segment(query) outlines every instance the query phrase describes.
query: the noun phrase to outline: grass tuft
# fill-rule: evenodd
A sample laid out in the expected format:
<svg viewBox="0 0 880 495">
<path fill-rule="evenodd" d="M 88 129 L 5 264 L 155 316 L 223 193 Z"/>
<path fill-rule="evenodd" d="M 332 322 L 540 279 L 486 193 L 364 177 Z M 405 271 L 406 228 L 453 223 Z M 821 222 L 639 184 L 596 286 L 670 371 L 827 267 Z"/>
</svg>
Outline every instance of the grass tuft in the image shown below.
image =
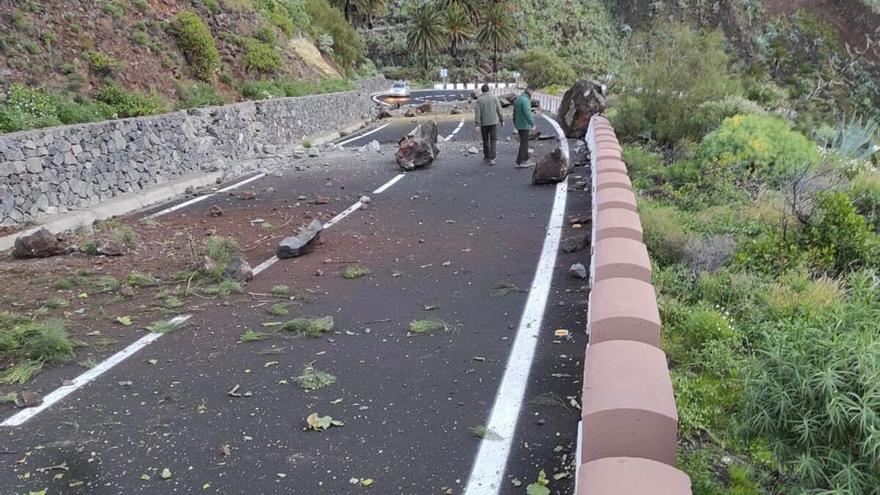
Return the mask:
<svg viewBox="0 0 880 495">
<path fill-rule="evenodd" d="M 241 342 L 246 343 L 250 343 L 268 339 L 271 338 L 271 335 L 263 332 L 259 332 L 248 329 L 245 333 L 243 333 L 240 338 Z"/>
<path fill-rule="evenodd" d="M 426 334 L 441 331 L 445 331 L 449 329 L 449 325 L 444 322 L 437 320 L 414 320 L 410 322 L 409 327 L 410 332 L 414 334 Z"/>
<path fill-rule="evenodd" d="M 227 297 L 233 293 L 240 293 L 242 288 L 239 282 L 231 280 L 224 280 L 216 284 L 205 288 L 204 293 L 211 296 L 222 297 Z"/>
<path fill-rule="evenodd" d="M 342 273 L 342 277 L 349 280 L 361 278 L 371 274 L 371 272 L 368 268 L 358 265 L 350 265 L 345 268 Z"/>
<path fill-rule="evenodd" d="M 290 288 L 285 285 L 275 285 L 271 290 L 271 294 L 276 297 L 285 298 L 289 296 L 290 292 Z"/>
<path fill-rule="evenodd" d="M 147 327 L 147 329 L 154 333 L 168 333 L 175 330 L 178 326 L 166 321 L 158 321 Z"/>
<path fill-rule="evenodd" d="M 43 366 L 43 361 L 28 360 L 20 362 L 4 371 L 0 377 L 0 383 L 8 385 L 17 384 L 23 384 L 27 382 L 41 370 Z"/>
<path fill-rule="evenodd" d="M 312 338 L 318 338 L 324 333 L 332 330 L 334 326 L 334 320 L 332 316 L 326 316 L 317 318 L 299 318 L 286 322 L 281 326 L 281 330 L 299 335 L 303 335 Z"/>
<path fill-rule="evenodd" d="M 286 316 L 289 314 L 289 310 L 287 308 L 285 304 L 278 303 L 270 307 L 269 313 L 274 316 Z"/>
<path fill-rule="evenodd" d="M 300 374 L 293 379 L 302 389 L 311 391 L 321 389 L 332 385 L 336 383 L 336 376 L 316 369 L 311 366 L 305 366 Z"/>
<path fill-rule="evenodd" d="M 151 275 L 135 271 L 132 272 L 123 279 L 123 285 L 124 285 L 134 288 L 150 287 L 158 285 L 157 279 Z"/>
</svg>

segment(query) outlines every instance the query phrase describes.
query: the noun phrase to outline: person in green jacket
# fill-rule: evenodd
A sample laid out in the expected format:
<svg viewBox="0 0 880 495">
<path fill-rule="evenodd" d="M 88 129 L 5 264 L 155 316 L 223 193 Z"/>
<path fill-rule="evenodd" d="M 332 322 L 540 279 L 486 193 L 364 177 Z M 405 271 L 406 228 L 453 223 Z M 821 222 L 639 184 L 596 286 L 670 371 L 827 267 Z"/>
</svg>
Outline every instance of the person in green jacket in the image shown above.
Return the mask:
<svg viewBox="0 0 880 495">
<path fill-rule="evenodd" d="M 490 165 L 495 165 L 497 135 L 499 126 L 503 126 L 503 119 L 501 103 L 495 95 L 489 92 L 489 86 L 485 84 L 481 87 L 482 93 L 477 100 L 474 109 L 476 127 L 481 133 L 483 145 L 484 162 Z"/>
<path fill-rule="evenodd" d="M 530 133 L 534 126 L 534 121 L 531 106 L 531 93 L 527 88 L 514 102 L 513 120 L 519 136 L 519 149 L 516 161 L 517 167 L 525 168 L 534 165 L 529 156 L 529 143 Z"/>
</svg>

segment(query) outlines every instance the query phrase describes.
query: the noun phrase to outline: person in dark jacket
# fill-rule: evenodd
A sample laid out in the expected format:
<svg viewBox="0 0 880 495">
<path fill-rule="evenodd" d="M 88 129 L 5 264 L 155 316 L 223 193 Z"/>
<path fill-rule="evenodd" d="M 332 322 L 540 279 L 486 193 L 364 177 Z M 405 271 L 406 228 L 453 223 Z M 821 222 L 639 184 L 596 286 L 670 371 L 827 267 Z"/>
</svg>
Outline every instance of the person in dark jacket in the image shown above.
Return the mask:
<svg viewBox="0 0 880 495">
<path fill-rule="evenodd" d="M 519 136 L 519 149 L 516 161 L 517 167 L 525 168 L 533 165 L 533 161 L 530 160 L 529 153 L 529 143 L 530 133 L 534 126 L 534 121 L 531 106 L 531 93 L 527 88 L 514 102 L 513 120 Z"/>
<path fill-rule="evenodd" d="M 474 108 L 475 120 L 475 124 L 481 133 L 483 145 L 484 162 L 494 166 L 496 155 L 496 145 L 499 126 L 503 126 L 503 119 L 501 103 L 495 95 L 489 92 L 489 86 L 485 84 L 481 87 L 482 94 L 477 100 Z"/>
</svg>

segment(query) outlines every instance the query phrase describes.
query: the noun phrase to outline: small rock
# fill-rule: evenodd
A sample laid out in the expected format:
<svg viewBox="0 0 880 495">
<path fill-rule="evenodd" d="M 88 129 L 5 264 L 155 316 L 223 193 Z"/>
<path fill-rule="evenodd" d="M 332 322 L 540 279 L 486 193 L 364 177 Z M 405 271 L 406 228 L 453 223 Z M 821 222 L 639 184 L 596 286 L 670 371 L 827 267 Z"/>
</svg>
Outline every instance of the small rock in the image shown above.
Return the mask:
<svg viewBox="0 0 880 495">
<path fill-rule="evenodd" d="M 453 115 L 457 115 L 462 113 L 462 110 L 456 105 L 451 109 L 450 114 Z"/>
<path fill-rule="evenodd" d="M 185 195 L 193 195 L 195 191 L 194 187 L 192 186 L 187 186 L 185 189 Z"/>
<path fill-rule="evenodd" d="M 252 191 L 242 191 L 237 197 L 241 200 L 254 200 L 256 196 L 254 192 Z"/>
<path fill-rule="evenodd" d="M 13 254 L 15 258 L 23 259 L 30 258 L 42 258 L 54 256 L 62 253 L 64 250 L 60 239 L 45 228 L 41 228 L 33 234 L 19 237 L 15 240 Z"/>
<path fill-rule="evenodd" d="M 205 256 L 202 261 L 200 268 L 203 273 L 212 273 L 217 270 L 217 266 L 215 261 L 209 257 Z"/>
<path fill-rule="evenodd" d="M 360 198 L 360 202 L 364 204 L 370 204 L 372 201 L 372 199 L 368 196 L 365 195 Z"/>
<path fill-rule="evenodd" d="M 243 259 L 239 257 L 234 257 L 227 265 L 224 271 L 224 277 L 243 282 L 249 282 L 253 277 L 253 272 L 249 264 Z"/>
<path fill-rule="evenodd" d="M 377 119 L 385 119 L 393 117 L 392 113 L 385 109 L 381 109 L 377 115 Z"/>
<path fill-rule="evenodd" d="M 286 238 L 280 242 L 275 254 L 280 259 L 284 259 L 296 257 L 306 254 L 312 251 L 320 238 L 320 234 L 323 229 L 321 222 L 316 219 L 311 222 L 308 226 L 300 230 L 297 235 Z"/>
<path fill-rule="evenodd" d="M 42 404 L 43 400 L 42 396 L 37 393 L 29 390 L 25 390 L 18 393 L 15 398 L 15 403 L 16 407 L 21 408 L 27 408 L 34 407 L 38 406 Z"/>
<path fill-rule="evenodd" d="M 569 254 L 580 251 L 586 248 L 588 244 L 588 238 L 584 235 L 578 235 L 565 238 L 562 242 L 562 246 L 563 252 Z"/>
<path fill-rule="evenodd" d="M 537 424 L 542 426 L 546 424 L 546 420 L 542 418 L 540 419 L 538 419 Z"/>
<path fill-rule="evenodd" d="M 474 155 L 478 154 L 479 152 L 479 150 L 475 147 L 469 147 L 467 150 L 468 153 Z"/>
<path fill-rule="evenodd" d="M 416 117 L 417 114 L 415 110 L 411 108 L 405 112 L 404 117 L 409 118 Z"/>
<path fill-rule="evenodd" d="M 375 139 L 371 141 L 370 141 L 367 146 L 370 151 L 379 152 L 381 151 L 381 146 L 377 139 L 376 141 Z"/>
<path fill-rule="evenodd" d="M 110 239 L 98 239 L 95 245 L 97 253 L 106 256 L 123 256 L 127 251 L 127 246 L 122 242 Z"/>
<path fill-rule="evenodd" d="M 423 114 L 431 113 L 433 109 L 432 107 L 432 103 L 430 102 L 426 102 L 416 107 L 416 112 Z"/>
<path fill-rule="evenodd" d="M 570 275 L 575 278 L 583 280 L 587 278 L 588 274 L 586 269 L 584 265 L 580 263 L 571 265 L 569 271 Z"/>
<path fill-rule="evenodd" d="M 314 201 L 315 206 L 316 205 L 322 205 L 327 204 L 330 202 L 330 198 L 322 196 L 318 196 Z"/>
<path fill-rule="evenodd" d="M 318 157 L 320 154 L 318 148 L 313 146 L 314 147 L 309 148 L 308 152 L 308 156 L 311 157 Z"/>
<path fill-rule="evenodd" d="M 167 468 L 163 468 L 160 474 L 160 477 L 165 480 L 170 479 L 172 476 L 171 470 Z"/>
<path fill-rule="evenodd" d="M 266 220 L 262 218 L 257 218 L 252 220 L 251 219 L 251 224 L 262 224 L 266 222 Z"/>
<path fill-rule="evenodd" d="M 265 192 L 268 194 L 274 193 L 276 191 L 275 188 L 270 186 L 271 187 L 266 188 Z"/>
<path fill-rule="evenodd" d="M 210 217 L 218 217 L 223 216 L 224 212 L 223 213 L 223 209 L 216 205 L 212 205 L 209 209 L 208 213 Z"/>
<path fill-rule="evenodd" d="M 135 296 L 135 291 L 133 287 L 126 285 L 120 289 L 120 294 L 125 297 L 130 298 Z"/>
<path fill-rule="evenodd" d="M 315 276 L 320 277 L 322 277 L 324 274 L 323 270 L 317 269 L 315 273 Z"/>
</svg>

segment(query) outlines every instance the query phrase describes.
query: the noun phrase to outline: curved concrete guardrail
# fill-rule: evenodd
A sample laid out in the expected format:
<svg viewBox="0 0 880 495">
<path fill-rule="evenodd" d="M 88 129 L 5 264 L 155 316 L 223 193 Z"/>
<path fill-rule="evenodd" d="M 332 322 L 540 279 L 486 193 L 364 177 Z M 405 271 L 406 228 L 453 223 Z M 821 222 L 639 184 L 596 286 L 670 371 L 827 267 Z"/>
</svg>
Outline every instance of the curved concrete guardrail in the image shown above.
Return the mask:
<svg viewBox="0 0 880 495">
<path fill-rule="evenodd" d="M 687 475 L 675 468 L 678 420 L 672 385 L 665 354 L 660 348 L 661 325 L 655 291 L 651 283 L 651 265 L 647 249 L 642 241 L 642 229 L 631 183 L 621 156 L 621 147 L 608 120 L 596 115 L 591 121 L 586 139 L 592 158 L 593 224 L 590 297 L 587 329 L 590 337 L 585 359 L 581 432 L 578 453 L 576 495 L 691 495 L 691 482 Z"/>
</svg>

